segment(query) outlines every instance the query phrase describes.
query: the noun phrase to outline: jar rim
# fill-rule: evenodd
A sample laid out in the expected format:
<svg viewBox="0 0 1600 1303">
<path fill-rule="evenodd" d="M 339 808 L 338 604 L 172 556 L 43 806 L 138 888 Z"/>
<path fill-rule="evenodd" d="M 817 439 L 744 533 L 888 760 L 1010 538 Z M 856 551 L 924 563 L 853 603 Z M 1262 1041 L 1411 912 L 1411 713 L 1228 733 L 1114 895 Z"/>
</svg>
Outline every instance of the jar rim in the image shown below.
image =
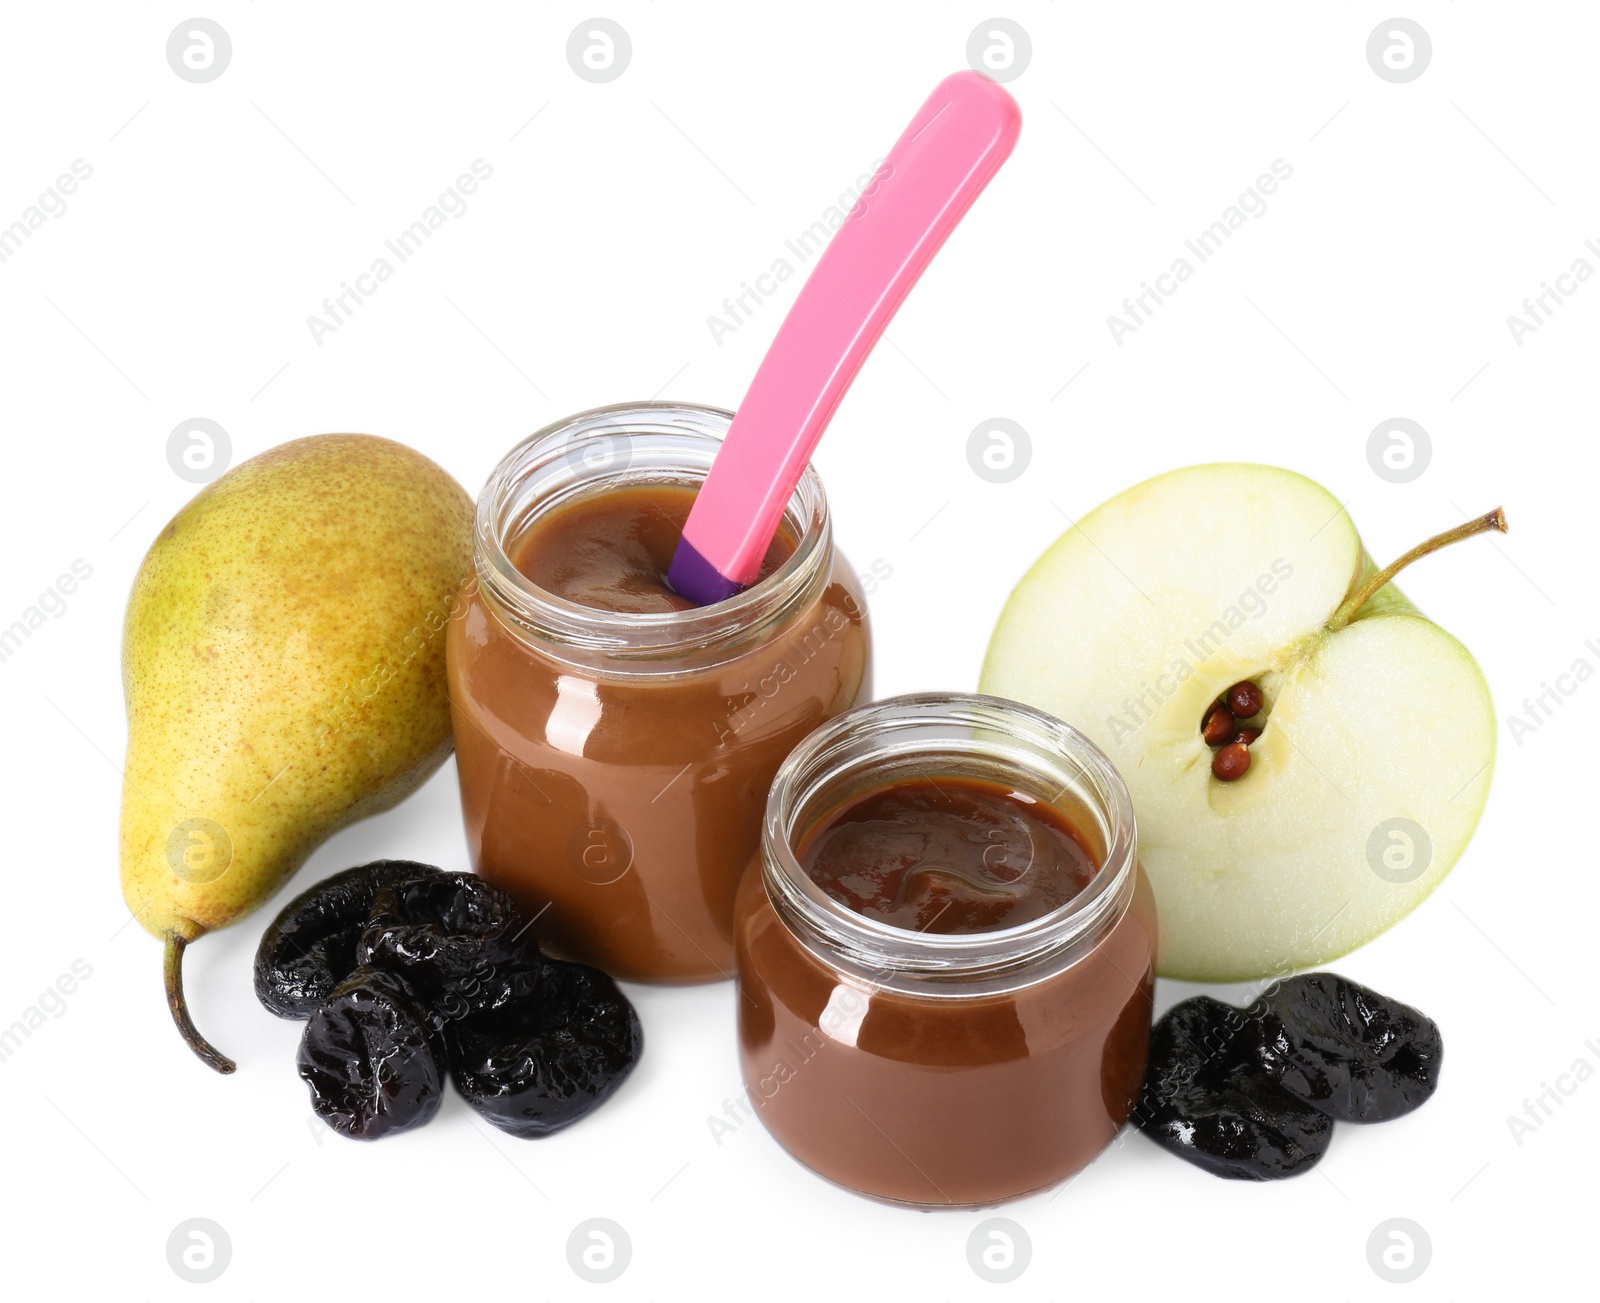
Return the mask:
<svg viewBox="0 0 1600 1303">
<path fill-rule="evenodd" d="M 832 554 L 831 521 L 822 484 L 813 466 L 807 465 L 783 513 L 797 535 L 797 547 L 771 575 L 718 603 L 668 612 L 619 612 L 583 605 L 541 588 L 519 570 L 506 550 L 510 541 L 540 515 L 579 494 L 654 479 L 702 482 L 734 414 L 726 409 L 688 403 L 654 400 L 621 403 L 582 411 L 546 425 L 517 444 L 493 469 L 479 497 L 475 513 L 474 566 L 479 587 L 515 629 L 536 639 L 542 648 L 584 659 L 598 656 L 648 673 L 651 665 L 670 670 L 673 659 L 740 645 L 794 611 L 826 577 Z"/>
<path fill-rule="evenodd" d="M 773 781 L 763 825 L 761 874 L 779 919 L 819 956 L 875 986 L 932 994 L 970 995 L 1024 986 L 1077 961 L 1122 917 L 1133 897 L 1136 869 L 1136 822 L 1128 789 L 1106 755 L 1081 732 L 1046 712 L 1006 698 L 966 693 L 920 693 L 885 699 L 836 717 L 809 734 L 786 759 Z M 1068 901 L 1036 918 L 1008 928 L 972 933 L 927 933 L 904 928 L 858 913 L 828 894 L 805 872 L 793 850 L 807 803 L 826 787 L 890 761 L 925 757 L 934 773 L 941 759 L 954 763 L 998 756 L 1004 750 L 1009 776 L 1055 806 L 1070 788 L 1098 825 L 1105 852 L 1088 884 Z M 1068 781 L 1051 795 L 1048 789 L 1065 776 Z"/>
</svg>

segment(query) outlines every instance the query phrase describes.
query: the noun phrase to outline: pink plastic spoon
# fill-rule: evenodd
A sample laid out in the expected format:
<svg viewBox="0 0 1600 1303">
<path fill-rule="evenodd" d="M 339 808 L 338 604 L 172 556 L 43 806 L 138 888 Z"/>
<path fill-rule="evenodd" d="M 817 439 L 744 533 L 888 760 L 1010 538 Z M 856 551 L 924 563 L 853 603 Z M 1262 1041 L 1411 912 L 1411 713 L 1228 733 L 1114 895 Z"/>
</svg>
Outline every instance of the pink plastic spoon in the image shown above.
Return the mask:
<svg viewBox="0 0 1600 1303">
<path fill-rule="evenodd" d="M 688 518 L 666 579 L 675 591 L 702 606 L 728 598 L 753 582 L 789 499 L 835 409 L 911 287 L 1012 150 L 1020 130 L 1020 109 L 1005 89 L 977 73 L 965 70 L 944 79 L 911 121 L 826 248 L 777 333 L 735 417 Z"/>
</svg>

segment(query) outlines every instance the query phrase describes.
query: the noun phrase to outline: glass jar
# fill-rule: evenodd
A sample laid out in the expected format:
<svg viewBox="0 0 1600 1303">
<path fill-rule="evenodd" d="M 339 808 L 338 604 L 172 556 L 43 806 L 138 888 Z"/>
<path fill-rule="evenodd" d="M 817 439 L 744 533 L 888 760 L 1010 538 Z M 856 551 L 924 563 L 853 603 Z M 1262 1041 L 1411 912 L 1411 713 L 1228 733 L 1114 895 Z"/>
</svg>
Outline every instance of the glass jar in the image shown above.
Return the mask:
<svg viewBox="0 0 1600 1303">
<path fill-rule="evenodd" d="M 701 484 L 733 415 L 717 408 L 651 402 L 596 409 L 553 424 L 516 447 L 493 472 L 478 502 L 473 576 L 446 643 L 457 764 L 470 853 L 477 871 L 515 896 L 550 950 L 630 980 L 690 982 L 731 976 L 733 903 L 740 875 L 759 845 L 761 818 L 772 777 L 793 746 L 818 725 L 851 707 L 869 692 L 870 644 L 862 587 L 834 545 L 825 494 L 809 467 L 788 502 L 783 524 L 796 549 L 772 575 L 724 602 L 682 611 L 640 614 L 600 610 L 563 599 L 534 585 L 513 564 L 507 551 L 535 519 L 581 497 L 650 483 Z"/>
<path fill-rule="evenodd" d="M 837 718 L 806 739 L 780 768 L 768 800 L 760 858 L 742 882 L 736 914 L 739 1053 L 749 1101 L 772 1135 L 799 1160 L 840 1185 L 888 1200 L 920 1205 L 983 1205 L 1049 1186 L 1082 1169 L 1126 1123 L 1144 1076 L 1151 1019 L 1157 932 L 1153 896 L 1136 859 L 1135 824 L 1127 789 L 1103 753 L 1077 731 L 1038 710 L 990 696 L 928 694 L 890 699 Z M 833 899 L 808 877 L 795 854 L 819 820 L 861 792 L 905 780 L 949 775 L 998 782 L 1056 808 L 1080 834 L 1098 867 L 1082 891 L 1052 912 L 1007 929 L 949 935 L 912 931 L 864 916 Z"/>
</svg>

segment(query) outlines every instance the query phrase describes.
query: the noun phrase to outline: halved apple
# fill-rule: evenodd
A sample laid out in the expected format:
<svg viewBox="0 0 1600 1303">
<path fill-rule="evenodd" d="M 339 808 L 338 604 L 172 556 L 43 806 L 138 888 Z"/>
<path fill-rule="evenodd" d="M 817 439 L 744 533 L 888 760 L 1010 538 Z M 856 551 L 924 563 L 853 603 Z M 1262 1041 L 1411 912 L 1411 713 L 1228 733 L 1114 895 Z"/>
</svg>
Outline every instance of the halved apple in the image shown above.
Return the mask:
<svg viewBox="0 0 1600 1303">
<path fill-rule="evenodd" d="M 1372 564 L 1338 499 L 1293 471 L 1258 465 L 1214 464 L 1174 471 L 1130 488 L 1094 510 L 1053 544 L 1018 584 L 998 620 L 981 674 L 981 691 L 1030 703 L 1078 727 L 1109 754 L 1132 793 L 1142 861 L 1158 900 L 1161 975 L 1195 981 L 1244 981 L 1286 974 L 1341 956 L 1394 924 L 1436 887 L 1466 847 L 1488 796 L 1497 730 L 1489 691 L 1475 660 L 1454 637 L 1420 615 L 1389 580 L 1404 564 L 1457 538 L 1506 525 L 1499 510 L 1426 542 L 1381 572 Z M 1218 697 L 1241 680 L 1255 682 L 1266 697 L 1244 777 L 1227 783 L 1216 778 L 1201 722 Z"/>
</svg>

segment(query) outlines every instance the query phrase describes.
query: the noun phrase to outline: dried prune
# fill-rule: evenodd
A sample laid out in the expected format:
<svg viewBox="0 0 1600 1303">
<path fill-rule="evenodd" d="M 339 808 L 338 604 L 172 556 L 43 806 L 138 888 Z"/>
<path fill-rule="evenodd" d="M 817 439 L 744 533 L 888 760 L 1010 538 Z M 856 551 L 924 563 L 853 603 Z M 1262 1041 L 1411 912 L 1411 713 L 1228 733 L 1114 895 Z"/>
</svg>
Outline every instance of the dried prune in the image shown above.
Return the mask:
<svg viewBox="0 0 1600 1303">
<path fill-rule="evenodd" d="M 263 935 L 254 961 L 254 985 L 259 1000 L 269 1011 L 283 1018 L 307 1019 L 357 967 L 355 951 L 379 890 L 394 883 L 430 876 L 445 876 L 438 868 L 410 861 L 384 860 L 344 870 L 302 892 L 286 905 Z"/>
<path fill-rule="evenodd" d="M 370 1140 L 425 1124 L 437 1113 L 443 1098 L 444 1049 L 442 1039 L 405 979 L 391 972 L 362 968 L 351 975 L 310 1018 L 303 1033 L 297 1061 L 299 1074 L 309 1087 L 314 1113 L 336 1131 L 356 1139 Z"/>
<path fill-rule="evenodd" d="M 1425 1103 L 1437 1087 L 1442 1059 L 1442 1038 L 1438 1026 L 1419 1011 L 1333 973 L 1319 972 L 1287 979 L 1256 1001 L 1243 1015 L 1261 1032 L 1255 1054 L 1265 1071 L 1291 1093 L 1338 1121 L 1377 1122 L 1399 1117 Z"/>
<path fill-rule="evenodd" d="M 612 1094 L 632 1070 L 643 1051 L 643 1031 L 632 1005 L 605 973 L 584 965 L 547 959 L 538 1005 L 516 1005 L 467 1017 L 447 1028 L 452 1076 L 469 1105 L 496 1127 L 522 1138 L 542 1137 L 580 1120 Z"/>
<path fill-rule="evenodd" d="M 374 898 L 368 923 L 355 948 L 356 963 L 402 973 L 443 1023 L 481 1010 L 528 1003 L 537 995 L 542 970 L 541 957 L 531 925 L 504 891 L 471 874 L 454 873 L 394 883 L 380 890 Z"/>
<path fill-rule="evenodd" d="M 1159 1144 L 1213 1174 L 1234 1179 L 1263 1180 L 1291 1176 L 1310 1169 L 1325 1153 L 1331 1136 L 1333 1121 L 1271 1080 L 1252 1053 L 1259 1038 L 1238 1009 L 1202 995 L 1175 1005 L 1152 1029 L 1147 1075 L 1134 1114 L 1135 1123 Z"/>
</svg>

